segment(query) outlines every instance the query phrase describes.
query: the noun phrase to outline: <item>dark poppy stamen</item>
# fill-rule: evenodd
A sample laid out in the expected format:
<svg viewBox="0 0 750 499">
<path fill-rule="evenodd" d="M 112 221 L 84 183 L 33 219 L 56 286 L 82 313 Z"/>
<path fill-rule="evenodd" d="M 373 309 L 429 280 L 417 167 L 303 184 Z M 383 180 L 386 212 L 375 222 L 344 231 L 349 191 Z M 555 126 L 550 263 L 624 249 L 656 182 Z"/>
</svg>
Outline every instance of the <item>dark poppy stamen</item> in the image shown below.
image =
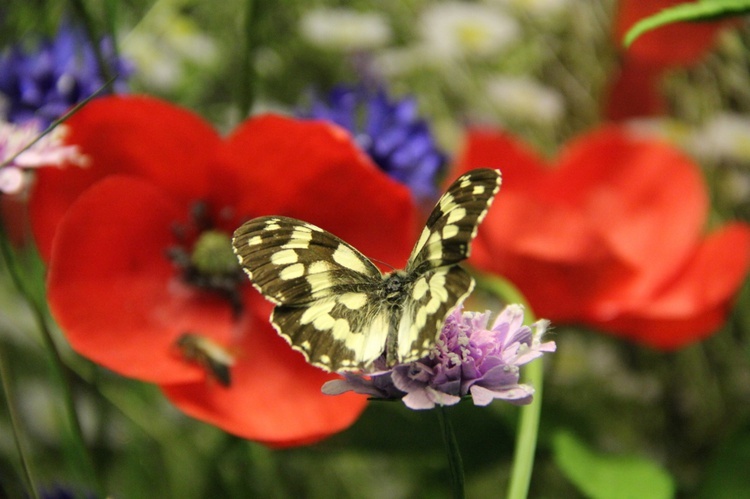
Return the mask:
<svg viewBox="0 0 750 499">
<path fill-rule="evenodd" d="M 232 249 L 230 235 L 215 228 L 206 203 L 198 202 L 191 207 L 191 223 L 186 225 L 175 225 L 173 232 L 179 243 L 168 249 L 167 256 L 181 272 L 183 281 L 202 290 L 216 293 L 229 301 L 236 316 L 242 312 L 240 286 L 245 285 L 246 280 Z"/>
</svg>

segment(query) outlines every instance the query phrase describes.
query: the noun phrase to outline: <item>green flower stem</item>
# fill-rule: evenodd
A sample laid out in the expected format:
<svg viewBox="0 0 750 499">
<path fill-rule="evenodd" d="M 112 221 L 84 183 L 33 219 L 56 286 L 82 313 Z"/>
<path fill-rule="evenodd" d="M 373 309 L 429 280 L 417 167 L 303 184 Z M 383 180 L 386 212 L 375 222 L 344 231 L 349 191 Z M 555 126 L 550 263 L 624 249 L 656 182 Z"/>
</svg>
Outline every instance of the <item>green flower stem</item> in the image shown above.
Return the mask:
<svg viewBox="0 0 750 499">
<path fill-rule="evenodd" d="M 82 22 L 99 67 L 100 74 L 105 81 L 114 80 L 115 76 L 112 70 L 109 66 L 102 52 L 100 44 L 99 34 L 94 26 L 94 22 L 83 1 L 84 0 L 70 0 L 74 11 L 78 14 Z M 114 44 L 116 41 L 113 36 L 112 43 Z"/>
<path fill-rule="evenodd" d="M 245 0 L 245 16 L 243 22 L 243 38 L 244 44 L 241 56 L 240 69 L 238 81 L 239 85 L 238 94 L 238 106 L 240 111 L 240 115 L 243 119 L 248 116 L 252 108 L 255 95 L 255 88 L 254 88 L 256 76 L 252 60 L 252 54 L 255 42 L 255 31 L 256 27 L 254 22 L 258 16 L 257 7 L 253 0 Z"/>
<path fill-rule="evenodd" d="M 82 100 L 62 116 L 54 121 L 33 140 L 1 163 L 0 164 L 0 169 L 10 164 L 21 154 L 33 146 L 46 135 L 53 131 L 57 127 L 77 112 L 91 100 L 100 94 L 103 90 L 114 82 L 115 78 L 113 77 L 101 86 L 91 95 Z"/>
<path fill-rule="evenodd" d="M 543 365 L 540 359 L 524 366 L 523 381 L 534 387 L 535 391 L 532 403 L 524 406 L 520 410 L 519 427 L 517 433 L 515 450 L 508 491 L 506 495 L 507 499 L 523 499 L 527 497 L 533 469 L 542 401 L 543 373 Z M 525 323 L 530 324 L 537 320 L 525 298 L 516 287 L 506 280 L 495 277 L 481 276 L 475 276 L 480 287 L 487 290 L 507 303 L 515 303 L 522 304 L 525 309 Z"/>
<path fill-rule="evenodd" d="M 439 422 L 448 460 L 452 494 L 455 499 L 461 499 L 465 497 L 464 490 L 464 473 L 462 460 L 451 422 L 448 416 L 446 406 L 439 405 L 437 412 Z"/>
<path fill-rule="evenodd" d="M 33 499 L 38 499 L 39 495 L 32 477 L 31 466 L 21 441 L 21 436 L 20 419 L 17 412 L 15 399 L 12 386 L 10 381 L 11 377 L 7 363 L 7 359 L 2 344 L 0 344 L 0 380 L 1 380 L 12 428 L 15 445 L 20 459 L 23 476 L 27 489 Z"/>
<path fill-rule="evenodd" d="M 76 459 L 78 463 L 77 468 L 85 472 L 92 486 L 96 487 L 99 496 L 104 496 L 103 487 L 95 470 L 94 462 L 85 443 L 82 430 L 74 401 L 68 373 L 53 339 L 52 334 L 47 325 L 45 313 L 42 305 L 35 300 L 32 293 L 25 287 L 23 279 L 19 272 L 14 252 L 9 243 L 4 229 L 0 225 L 0 250 L 5 261 L 14 285 L 30 306 L 36 323 L 41 333 L 45 348 L 49 355 L 50 364 L 62 392 L 68 424 L 75 447 Z"/>
<path fill-rule="evenodd" d="M 541 410 L 543 374 L 543 363 L 539 360 L 527 365 L 524 370 L 524 382 L 533 386 L 535 391 L 533 400 L 531 404 L 524 406 L 520 409 L 520 420 L 516 440 L 513 465 L 507 496 L 508 499 L 522 499 L 527 497 L 533 469 L 539 422 Z"/>
</svg>

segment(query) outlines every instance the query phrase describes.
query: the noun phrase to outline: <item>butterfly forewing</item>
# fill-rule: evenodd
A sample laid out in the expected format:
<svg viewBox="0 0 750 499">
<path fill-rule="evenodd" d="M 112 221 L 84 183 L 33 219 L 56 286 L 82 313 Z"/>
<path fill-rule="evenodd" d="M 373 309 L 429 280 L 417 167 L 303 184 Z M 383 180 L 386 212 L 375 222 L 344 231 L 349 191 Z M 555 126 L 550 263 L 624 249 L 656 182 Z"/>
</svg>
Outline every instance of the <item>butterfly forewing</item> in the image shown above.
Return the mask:
<svg viewBox="0 0 750 499">
<path fill-rule="evenodd" d="M 241 265 L 257 289 L 268 299 L 278 305 L 298 306 L 345 292 L 348 285 L 368 288 L 382 279 L 381 273 L 370 261 L 354 248 L 334 235 L 315 226 L 289 217 L 274 216 L 256 218 L 242 225 L 234 234 L 233 245 Z"/>
<path fill-rule="evenodd" d="M 455 181 L 437 203 L 431 214 L 409 259 L 406 271 L 420 273 L 428 269 L 457 264 L 466 259 L 470 253 L 470 245 L 501 184 L 500 172 L 492 169 L 477 169 L 464 174 Z"/>
</svg>

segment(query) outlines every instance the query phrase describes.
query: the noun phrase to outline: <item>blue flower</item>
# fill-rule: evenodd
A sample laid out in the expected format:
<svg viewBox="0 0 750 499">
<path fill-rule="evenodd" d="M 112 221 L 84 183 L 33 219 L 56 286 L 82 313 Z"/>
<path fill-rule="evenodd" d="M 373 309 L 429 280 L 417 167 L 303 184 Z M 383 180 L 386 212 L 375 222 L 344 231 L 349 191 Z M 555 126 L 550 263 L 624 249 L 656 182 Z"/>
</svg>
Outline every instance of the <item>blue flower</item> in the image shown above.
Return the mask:
<svg viewBox="0 0 750 499">
<path fill-rule="evenodd" d="M 392 101 L 383 90 L 370 91 L 362 87 L 338 87 L 331 92 L 326 101 L 319 100 L 313 103 L 309 111 L 301 113 L 304 117 L 330 121 L 348 130 L 362 149 L 373 159 L 376 164 L 390 176 L 408 187 L 419 202 L 432 202 L 437 195 L 436 180 L 446 164 L 448 158 L 438 147 L 426 121 L 419 117 L 416 100 L 412 97 Z"/>
<path fill-rule="evenodd" d="M 91 96 L 105 83 L 98 66 L 94 52 L 85 35 L 79 30 L 63 24 L 55 38 L 42 40 L 36 50 L 28 50 L 18 45 L 4 50 L 0 55 L 0 110 L 4 110 L 5 119 L 12 123 L 22 123 L 30 119 L 36 119 L 46 126 L 59 117 L 77 103 Z M 120 92 L 126 90 L 125 79 L 131 71 L 130 65 L 122 59 L 116 59 L 110 39 L 103 39 L 99 47 L 113 70 L 118 76 L 114 83 L 114 90 Z"/>
</svg>

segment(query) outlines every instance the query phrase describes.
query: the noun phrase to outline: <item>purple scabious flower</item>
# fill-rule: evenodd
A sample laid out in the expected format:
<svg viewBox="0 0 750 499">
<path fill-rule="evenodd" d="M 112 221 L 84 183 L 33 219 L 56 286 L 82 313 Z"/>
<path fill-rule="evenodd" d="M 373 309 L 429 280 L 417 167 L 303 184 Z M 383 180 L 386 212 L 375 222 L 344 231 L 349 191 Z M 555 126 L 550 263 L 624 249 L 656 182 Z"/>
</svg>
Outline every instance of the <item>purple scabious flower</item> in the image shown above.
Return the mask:
<svg viewBox="0 0 750 499">
<path fill-rule="evenodd" d="M 390 99 L 383 89 L 371 91 L 363 87 L 337 87 L 328 96 L 326 101 L 316 100 L 308 111 L 299 113 L 303 117 L 330 121 L 348 130 L 359 145 L 383 171 L 396 180 L 406 185 L 418 201 L 432 203 L 437 196 L 437 178 L 447 164 L 447 156 L 438 148 L 427 121 L 419 117 L 416 100 L 411 96 L 397 101 Z"/>
<path fill-rule="evenodd" d="M 0 114 L 4 114 L 6 121 L 13 123 L 22 123 L 30 119 L 36 119 L 45 127 L 65 113 L 71 107 L 94 94 L 105 83 L 98 65 L 94 51 L 85 35 L 79 30 L 63 24 L 55 38 L 42 40 L 34 51 L 18 45 L 5 49 L 0 55 Z M 131 66 L 124 59 L 115 58 L 111 40 L 104 38 L 100 45 L 102 53 L 112 69 L 118 76 L 113 84 L 116 92 L 123 92 L 127 89 L 125 79 L 132 71 Z"/>
<path fill-rule="evenodd" d="M 508 305 L 496 318 L 491 328 L 488 328 L 490 313 L 462 312 L 461 306 L 448 316 L 435 346 L 429 356 L 414 362 L 398 365 L 389 370 L 372 374 L 344 373 L 344 379 L 329 381 L 323 387 L 323 393 L 335 395 L 349 391 L 387 399 L 401 398 L 406 406 L 412 409 L 430 409 L 438 405 L 452 405 L 458 403 L 462 397 L 470 395 L 475 405 L 486 406 L 495 398 L 519 405 L 531 403 L 534 391 L 531 386 L 519 384 L 519 367 L 557 348 L 553 341 L 541 342 L 549 324 L 545 319 L 528 326 L 523 325 L 524 311 L 521 305 Z"/>
</svg>

